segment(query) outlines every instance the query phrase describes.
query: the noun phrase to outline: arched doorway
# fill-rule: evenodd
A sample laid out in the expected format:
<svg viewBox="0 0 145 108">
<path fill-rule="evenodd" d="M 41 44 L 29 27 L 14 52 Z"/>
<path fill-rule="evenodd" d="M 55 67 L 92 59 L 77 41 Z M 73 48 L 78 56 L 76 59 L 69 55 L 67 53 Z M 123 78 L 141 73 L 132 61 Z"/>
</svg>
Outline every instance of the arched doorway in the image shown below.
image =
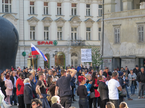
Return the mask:
<svg viewBox="0 0 145 108">
<path fill-rule="evenodd" d="M 55 66 L 59 66 L 64 68 L 65 66 L 65 54 L 62 52 L 58 52 L 55 56 Z"/>
<path fill-rule="evenodd" d="M 75 66 L 74 67 L 78 66 L 78 57 L 76 53 L 72 53 L 71 56 L 71 65 Z"/>
<path fill-rule="evenodd" d="M 32 67 L 33 68 L 32 58 L 32 54 L 30 52 L 28 55 L 27 64 L 28 68 Z M 34 67 L 35 68 L 37 69 L 38 57 L 38 55 L 33 55 Z"/>
<path fill-rule="evenodd" d="M 44 61 L 44 69 L 45 67 L 50 68 L 50 58 L 49 54 L 45 54 L 46 58 L 47 56 L 48 62 L 46 61 Z"/>
</svg>

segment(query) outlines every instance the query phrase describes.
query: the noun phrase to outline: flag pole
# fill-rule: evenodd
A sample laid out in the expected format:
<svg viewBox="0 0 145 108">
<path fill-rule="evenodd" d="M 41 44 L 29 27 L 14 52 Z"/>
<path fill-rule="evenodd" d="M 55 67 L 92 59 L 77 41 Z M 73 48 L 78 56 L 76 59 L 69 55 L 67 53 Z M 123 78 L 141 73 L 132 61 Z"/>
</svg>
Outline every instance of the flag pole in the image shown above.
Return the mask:
<svg viewBox="0 0 145 108">
<path fill-rule="evenodd" d="M 32 61 L 33 69 L 34 71 L 34 65 L 33 54 L 32 56 Z"/>
</svg>

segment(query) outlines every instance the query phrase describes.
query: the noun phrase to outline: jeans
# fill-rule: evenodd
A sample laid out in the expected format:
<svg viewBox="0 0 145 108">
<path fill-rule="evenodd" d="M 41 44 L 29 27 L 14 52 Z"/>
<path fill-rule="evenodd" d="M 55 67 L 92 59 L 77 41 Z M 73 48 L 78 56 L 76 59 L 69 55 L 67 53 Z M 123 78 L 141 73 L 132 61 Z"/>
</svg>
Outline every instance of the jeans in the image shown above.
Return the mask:
<svg viewBox="0 0 145 108">
<path fill-rule="evenodd" d="M 67 96 L 65 97 L 60 97 L 61 102 L 60 100 L 61 105 L 65 108 L 67 108 L 71 107 L 71 101 L 72 103 L 71 99 L 72 101 L 71 96 Z"/>
<path fill-rule="evenodd" d="M 12 93 L 11 97 L 10 98 L 11 105 L 12 105 L 12 101 L 14 101 L 14 105 L 17 105 L 17 100 L 16 91 L 16 87 L 14 87 Z"/>
<path fill-rule="evenodd" d="M 98 98 L 96 97 L 97 98 L 93 98 L 93 102 L 94 108 L 97 108 Z"/>
<path fill-rule="evenodd" d="M 110 102 L 112 102 L 115 106 L 115 108 L 119 108 L 119 100 L 110 100 Z"/>
<path fill-rule="evenodd" d="M 139 83 L 139 91 L 138 96 L 141 96 L 139 97 L 144 96 L 145 84 L 145 83 L 141 83 L 143 82 Z M 141 93 L 142 91 L 142 95 Z"/>
<path fill-rule="evenodd" d="M 79 101 L 79 108 L 88 108 L 87 98 L 80 98 Z"/>
<path fill-rule="evenodd" d="M 132 96 L 133 95 L 135 94 L 135 85 L 131 84 L 130 88 Z"/>
<path fill-rule="evenodd" d="M 127 98 L 129 99 L 130 98 L 127 86 L 126 84 L 125 87 L 127 94 Z"/>
</svg>

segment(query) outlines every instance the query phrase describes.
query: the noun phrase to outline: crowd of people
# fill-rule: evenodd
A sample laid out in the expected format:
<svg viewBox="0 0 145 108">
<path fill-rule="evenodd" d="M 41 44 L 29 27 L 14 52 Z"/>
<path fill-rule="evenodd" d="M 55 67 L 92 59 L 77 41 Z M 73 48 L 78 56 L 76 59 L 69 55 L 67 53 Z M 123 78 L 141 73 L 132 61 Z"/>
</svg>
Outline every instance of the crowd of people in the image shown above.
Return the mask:
<svg viewBox="0 0 145 108">
<path fill-rule="evenodd" d="M 49 69 L 47 68 L 43 69 L 40 67 L 36 70 L 27 67 L 22 70 L 19 66 L 16 70 L 12 66 L 11 69 L 7 69 L 1 73 L 0 78 L 0 88 L 2 92 L 5 96 L 5 101 L 10 105 L 18 105 L 19 108 L 70 108 L 72 103 L 75 101 L 75 96 L 78 95 L 79 97 L 79 108 L 128 108 L 127 104 L 124 101 L 126 96 L 128 100 L 133 100 L 129 97 L 136 95 L 136 91 L 137 87 L 139 90 L 138 94 L 138 98 L 144 98 L 145 82 L 145 75 L 144 68 L 139 69 L 138 65 L 133 69 L 129 70 L 127 66 L 124 68 L 119 69 L 119 68 L 115 69 L 112 73 L 107 66 L 104 70 L 98 70 L 100 71 L 94 70 L 90 65 L 90 68 L 84 67 L 82 65 L 75 68 L 72 66 L 65 69 L 59 67 Z M 131 95 L 129 92 L 128 87 L 130 87 Z"/>
</svg>

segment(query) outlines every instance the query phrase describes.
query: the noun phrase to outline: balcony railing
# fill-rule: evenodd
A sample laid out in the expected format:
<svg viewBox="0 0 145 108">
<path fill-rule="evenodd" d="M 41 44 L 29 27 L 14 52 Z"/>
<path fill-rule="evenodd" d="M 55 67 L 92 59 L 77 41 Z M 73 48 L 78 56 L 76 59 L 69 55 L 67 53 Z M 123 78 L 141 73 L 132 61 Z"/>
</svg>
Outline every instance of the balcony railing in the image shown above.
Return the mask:
<svg viewBox="0 0 145 108">
<path fill-rule="evenodd" d="M 84 46 L 85 44 L 85 40 L 71 40 L 71 46 Z"/>
</svg>

